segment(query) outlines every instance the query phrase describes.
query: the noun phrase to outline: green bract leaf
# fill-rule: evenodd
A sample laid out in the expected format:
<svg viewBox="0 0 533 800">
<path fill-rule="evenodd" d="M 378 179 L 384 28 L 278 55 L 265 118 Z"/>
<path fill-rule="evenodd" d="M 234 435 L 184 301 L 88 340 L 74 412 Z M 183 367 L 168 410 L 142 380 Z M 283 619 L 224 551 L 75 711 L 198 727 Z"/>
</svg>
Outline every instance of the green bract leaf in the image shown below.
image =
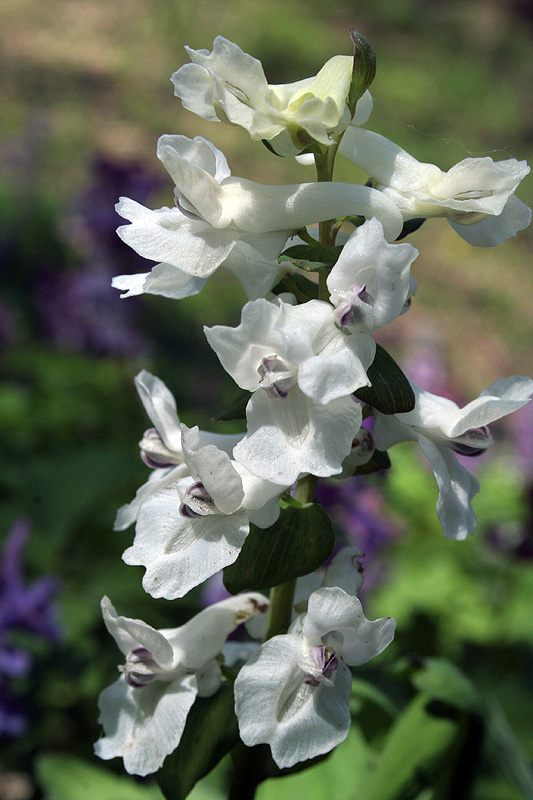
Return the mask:
<svg viewBox="0 0 533 800">
<path fill-rule="evenodd" d="M 221 421 L 228 421 L 246 419 L 246 407 L 252 393 L 246 390 L 242 390 L 228 409 L 220 414 L 214 417 L 214 420 Z"/>
<path fill-rule="evenodd" d="M 233 686 L 225 682 L 214 696 L 207 698 L 197 698 L 188 715 L 186 725 L 178 748 L 166 759 L 162 768 L 156 775 L 158 781 L 166 800 L 184 800 L 197 782 L 211 771 L 216 765 L 239 741 L 238 723 L 234 710 Z"/>
<path fill-rule="evenodd" d="M 322 246 L 317 243 L 316 247 L 312 245 L 305 244 L 292 246 L 283 252 L 278 258 L 279 262 L 289 261 L 299 268 L 309 271 L 323 271 L 334 266 L 338 259 L 342 251 L 342 245 L 336 246 Z"/>
<path fill-rule="evenodd" d="M 352 117 L 354 115 L 357 102 L 369 87 L 375 78 L 376 70 L 376 59 L 374 50 L 362 34 L 352 29 L 350 34 L 355 46 L 354 57 L 354 63 L 350 88 L 347 101 Z"/>
<path fill-rule="evenodd" d="M 368 368 L 367 373 L 372 385 L 358 390 L 354 393 L 357 398 L 385 414 L 405 413 L 414 409 L 415 403 L 415 397 L 409 381 L 401 369 L 387 351 L 377 344 L 376 355 L 372 365 Z"/>
<path fill-rule="evenodd" d="M 308 504 L 298 508 L 287 504 L 281 501 L 282 510 L 278 521 L 272 526 L 265 530 L 253 526 L 235 563 L 224 569 L 223 578 L 226 589 L 233 594 L 252 588 L 266 589 L 312 572 L 324 563 L 330 555 L 334 547 L 335 537 L 333 526 L 325 510 L 319 504 Z"/>
</svg>

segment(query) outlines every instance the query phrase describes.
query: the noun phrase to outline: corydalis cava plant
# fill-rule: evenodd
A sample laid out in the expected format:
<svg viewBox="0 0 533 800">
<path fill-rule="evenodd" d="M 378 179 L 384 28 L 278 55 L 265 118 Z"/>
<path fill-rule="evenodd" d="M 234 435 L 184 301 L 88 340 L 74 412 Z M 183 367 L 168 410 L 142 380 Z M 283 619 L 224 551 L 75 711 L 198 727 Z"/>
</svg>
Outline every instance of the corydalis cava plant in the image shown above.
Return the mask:
<svg viewBox="0 0 533 800">
<path fill-rule="evenodd" d="M 445 536 L 460 541 L 475 529 L 471 500 L 480 484 L 454 457 L 480 455 L 493 441 L 487 425 L 529 402 L 533 380 L 519 376 L 498 380 L 463 408 L 412 383 L 388 353 L 376 344 L 373 334 L 409 312 L 417 286 L 411 270 L 419 253 L 405 238 L 411 218 L 446 217 L 471 245 L 494 246 L 528 225 L 531 211 L 513 194 L 529 168 L 517 160 L 466 159 L 447 171 L 421 162 L 367 126 L 373 103 L 368 90 L 376 71 L 373 50 L 360 34 L 352 33 L 356 54 L 334 56 L 313 76 L 288 84 L 269 85 L 260 62 L 223 37 L 216 37 L 212 51 L 187 49 L 190 60 L 172 75 L 175 92 L 185 107 L 205 120 L 233 125 L 278 155 L 315 162 L 318 181 L 275 186 L 233 176 L 224 154 L 203 136 L 161 135 L 156 152 L 169 174 L 170 205 L 154 210 L 122 197 L 116 209 L 127 222 L 117 234 L 139 254 L 155 263 L 136 275 L 117 276 L 112 283 L 126 297 L 147 292 L 175 300 L 199 293 L 222 267 L 237 276 L 248 298 L 237 326 L 206 326 L 206 339 L 242 393 L 233 408 L 219 418 L 242 421 L 237 435 L 201 431 L 181 424 L 173 396 L 163 381 L 144 370 L 134 380 L 151 425 L 140 438 L 141 459 L 152 472 L 133 500 L 119 510 L 114 527 L 122 532 L 135 522 L 135 533 L 124 553 L 125 563 L 145 567 L 143 588 L 155 598 L 180 599 L 224 569 L 224 583 L 235 597 L 213 604 L 177 628 L 157 630 L 138 620 L 119 616 L 106 598 L 101 604 L 105 622 L 124 656 L 119 679 L 100 696 L 100 718 L 105 731 L 95 748 L 102 758 L 122 757 L 127 771 L 144 776 L 158 770 L 164 792 L 175 797 L 174 778 L 185 762 L 197 781 L 230 749 L 237 754 L 232 797 L 252 797 L 257 782 L 273 773 L 256 745 L 267 744 L 278 767 L 288 768 L 328 752 L 348 736 L 352 712 L 349 704 L 352 669 L 380 655 L 394 639 L 395 621 L 391 616 L 369 622 L 356 595 L 362 582 L 360 552 L 348 547 L 336 554 L 320 583 L 314 572 L 337 550 L 334 531 L 325 511 L 313 501 L 318 476 L 345 478 L 387 466 L 386 450 L 404 439 L 417 442 L 429 460 L 439 488 L 437 511 Z M 332 180 L 337 150 L 368 173 L 367 185 Z M 191 759 L 197 736 L 209 744 L 209 764 L 198 764 Z M 246 620 L 247 641 L 225 641 Z M 235 697 L 234 711 L 225 705 L 228 692 Z"/>
</svg>

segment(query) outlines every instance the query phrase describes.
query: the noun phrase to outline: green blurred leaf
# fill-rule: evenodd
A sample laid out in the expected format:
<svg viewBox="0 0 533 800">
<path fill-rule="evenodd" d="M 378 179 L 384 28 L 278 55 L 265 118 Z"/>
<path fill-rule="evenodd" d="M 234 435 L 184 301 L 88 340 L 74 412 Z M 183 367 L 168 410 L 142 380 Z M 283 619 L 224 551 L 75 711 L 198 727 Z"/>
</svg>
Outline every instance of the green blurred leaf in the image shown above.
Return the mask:
<svg viewBox="0 0 533 800">
<path fill-rule="evenodd" d="M 162 796 L 157 786 L 145 784 L 140 787 L 133 778 L 119 777 L 103 767 L 91 765 L 70 755 L 46 755 L 38 758 L 36 764 L 37 780 L 50 800 L 86 800 L 90 798 L 97 800 L 162 800 Z"/>
<path fill-rule="evenodd" d="M 223 570 L 223 580 L 227 590 L 233 594 L 252 588 L 269 588 L 314 571 L 325 562 L 332 552 L 335 541 L 335 533 L 330 519 L 323 507 L 317 504 L 308 504 L 298 508 L 283 502 L 279 520 L 267 530 L 260 529 L 253 525 L 236 562 Z"/>
<path fill-rule="evenodd" d="M 377 344 L 376 355 L 372 365 L 368 368 L 367 373 L 372 385 L 359 389 L 354 393 L 357 398 L 385 414 L 405 413 L 413 410 L 415 403 L 415 397 L 408 379 L 389 353 Z"/>
<path fill-rule="evenodd" d="M 260 785 L 256 794 L 256 800 L 324 800 L 324 798 L 334 798 L 338 800 L 361 800 L 358 791 L 360 776 L 367 770 L 373 755 L 357 725 L 352 725 L 347 739 L 336 748 L 328 758 L 297 773 L 268 780 Z"/>
<path fill-rule="evenodd" d="M 355 113 L 356 105 L 358 101 L 374 80 L 376 72 L 376 60 L 375 53 L 372 47 L 363 35 L 352 29 L 350 34 L 355 47 L 352 78 L 347 101 L 352 117 Z"/>
<path fill-rule="evenodd" d="M 246 419 L 246 407 L 250 398 L 252 393 L 247 390 L 242 390 L 228 409 L 214 417 L 214 420 L 221 421 L 243 420 Z"/>
<path fill-rule="evenodd" d="M 388 733 L 376 767 L 365 775 L 359 796 L 360 800 L 406 800 L 413 797 L 427 786 L 433 785 L 439 774 L 439 770 L 446 764 L 448 754 L 462 731 L 462 720 L 460 712 L 454 714 L 451 708 L 422 694 L 414 698 L 398 717 Z"/>
<path fill-rule="evenodd" d="M 207 698 L 197 698 L 188 715 L 186 725 L 178 748 L 166 758 L 162 768 L 156 776 L 166 800 L 184 800 L 196 783 L 211 771 L 226 754 L 240 741 L 237 720 L 234 710 L 233 686 L 225 682 L 214 696 Z"/>
<path fill-rule="evenodd" d="M 475 712 L 480 712 L 482 705 L 481 699 L 477 691 L 468 678 L 452 663 L 443 659 L 428 658 L 423 660 L 423 666 L 419 669 L 415 670 L 411 677 L 411 681 L 418 690 L 432 697 L 464 710 Z"/>
</svg>

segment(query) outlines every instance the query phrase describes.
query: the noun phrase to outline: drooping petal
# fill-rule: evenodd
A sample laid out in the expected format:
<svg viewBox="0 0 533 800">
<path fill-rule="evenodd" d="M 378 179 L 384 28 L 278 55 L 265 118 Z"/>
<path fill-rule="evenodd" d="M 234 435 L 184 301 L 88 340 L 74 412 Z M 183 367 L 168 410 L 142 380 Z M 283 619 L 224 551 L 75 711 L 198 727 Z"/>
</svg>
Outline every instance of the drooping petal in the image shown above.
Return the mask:
<svg viewBox="0 0 533 800">
<path fill-rule="evenodd" d="M 99 721 L 106 735 L 95 743 L 95 754 L 105 760 L 122 756 L 126 771 L 131 774 L 145 776 L 157 771 L 161 766 L 166 756 L 173 752 L 179 744 L 185 725 L 187 715 L 197 695 L 195 675 L 191 674 L 170 682 L 157 681 L 141 689 L 135 689 L 128 685 L 122 677 L 100 694 L 99 703 L 100 714 Z"/>
<path fill-rule="evenodd" d="M 450 219 L 449 222 L 456 232 L 472 246 L 485 247 L 494 247 L 517 235 L 518 232 L 528 227 L 531 223 L 532 213 L 531 209 L 513 194 L 508 199 L 501 214 L 488 217 L 472 225 L 465 225 Z"/>
<path fill-rule="evenodd" d="M 437 502 L 437 513 L 445 536 L 450 539 L 463 540 L 467 538 L 468 534 L 474 532 L 476 524 L 476 517 L 471 505 L 472 498 L 479 492 L 480 485 L 477 479 L 459 463 L 454 455 L 447 447 L 439 446 L 424 436 L 418 436 L 419 445 L 426 456 L 435 475 L 439 491 L 439 496 Z"/>
<path fill-rule="evenodd" d="M 249 746 L 262 743 L 269 744 L 275 761 L 280 768 L 287 768 L 299 762 L 328 752 L 347 737 L 350 720 L 348 703 L 351 684 L 351 673 L 341 661 L 333 676 L 333 685 L 311 686 L 305 683 L 305 675 L 298 665 L 297 657 L 300 636 L 290 634 L 274 637 L 261 646 L 240 671 L 235 683 L 235 705 L 242 741 Z"/>
</svg>

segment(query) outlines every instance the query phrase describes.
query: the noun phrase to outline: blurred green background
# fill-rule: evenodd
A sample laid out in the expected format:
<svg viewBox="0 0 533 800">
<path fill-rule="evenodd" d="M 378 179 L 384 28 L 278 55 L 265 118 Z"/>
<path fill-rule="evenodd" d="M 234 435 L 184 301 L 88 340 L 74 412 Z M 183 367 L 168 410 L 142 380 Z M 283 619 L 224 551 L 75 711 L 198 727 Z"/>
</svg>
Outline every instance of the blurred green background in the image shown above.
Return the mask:
<svg viewBox="0 0 533 800">
<path fill-rule="evenodd" d="M 0 710 L 4 689 L 21 706 L 28 725 L 23 736 L 0 736 L 0 799 L 18 800 L 9 787 L 19 780 L 19 800 L 43 795 L 33 767 L 42 752 L 69 754 L 93 763 L 92 742 L 98 735 L 96 696 L 116 676 L 117 650 L 100 623 L 99 600 L 106 592 L 121 612 L 160 627 L 178 624 L 197 608 L 198 593 L 172 604 L 145 596 L 140 585 L 142 570 L 124 566 L 120 558 L 133 532 L 111 533 L 116 508 L 131 499 L 148 472 L 139 459 L 137 443 L 148 423 L 133 387 L 133 377 L 142 367 L 160 376 L 175 393 L 183 422 L 216 429 L 211 416 L 231 400 L 234 390 L 203 338 L 202 325 L 237 323 L 244 295 L 233 277 L 217 273 L 199 296 L 178 302 L 153 297 L 120 301 L 109 285 L 111 275 L 148 269 L 114 234 L 113 204 L 121 193 L 154 207 L 172 203 L 172 186 L 154 153 L 161 133 L 203 134 L 224 151 L 234 174 L 270 184 L 312 180 L 309 169 L 270 154 L 239 128 L 208 123 L 183 110 L 172 91 L 169 75 L 187 60 L 182 45 L 210 49 L 215 35 L 222 34 L 262 61 L 269 83 L 286 82 L 314 74 L 335 53 L 351 54 L 350 26 L 362 32 L 375 48 L 378 66 L 370 127 L 396 141 L 417 157 L 446 169 L 467 156 L 532 159 L 532 6 L 525 1 L 363 0 L 356 2 L 216 0 L 47 0 L 4 0 L 0 10 L 1 161 L 0 232 L 4 266 L 0 313 L 1 536 L 6 536 L 16 518 L 27 517 L 33 526 L 23 562 L 27 584 L 51 574 L 61 581 L 57 599 L 62 636 L 58 644 L 22 631 L 0 632 L 0 647 L 15 645 L 32 653 L 30 672 L 5 683 L 0 668 Z M 394 615 L 400 624 L 393 656 L 409 653 L 452 658 L 485 694 L 497 699 L 525 757 L 533 757 L 531 686 L 533 663 L 531 508 L 533 419 L 529 411 L 516 423 L 497 427 L 495 453 L 478 467 L 483 490 L 475 506 L 481 523 L 475 537 L 463 544 L 443 539 L 435 516 L 436 486 L 411 447 L 392 452 L 392 474 L 378 487 L 384 499 L 381 511 L 398 531 L 378 552 L 380 578 L 366 596 L 368 616 Z M 412 309 L 379 339 L 407 369 L 429 360 L 440 368 L 455 399 L 465 403 L 500 376 L 531 373 L 533 273 L 529 262 L 533 235 L 529 230 L 494 250 L 471 249 L 443 220 L 431 220 L 409 238 L 421 252 L 412 270 L 420 285 Z M 478 800 L 525 797 L 515 774 L 488 754 L 472 796 Z M 354 166 L 338 159 L 337 179 L 365 181 Z M 528 177 L 516 194 L 531 205 L 532 181 Z"/>
</svg>

